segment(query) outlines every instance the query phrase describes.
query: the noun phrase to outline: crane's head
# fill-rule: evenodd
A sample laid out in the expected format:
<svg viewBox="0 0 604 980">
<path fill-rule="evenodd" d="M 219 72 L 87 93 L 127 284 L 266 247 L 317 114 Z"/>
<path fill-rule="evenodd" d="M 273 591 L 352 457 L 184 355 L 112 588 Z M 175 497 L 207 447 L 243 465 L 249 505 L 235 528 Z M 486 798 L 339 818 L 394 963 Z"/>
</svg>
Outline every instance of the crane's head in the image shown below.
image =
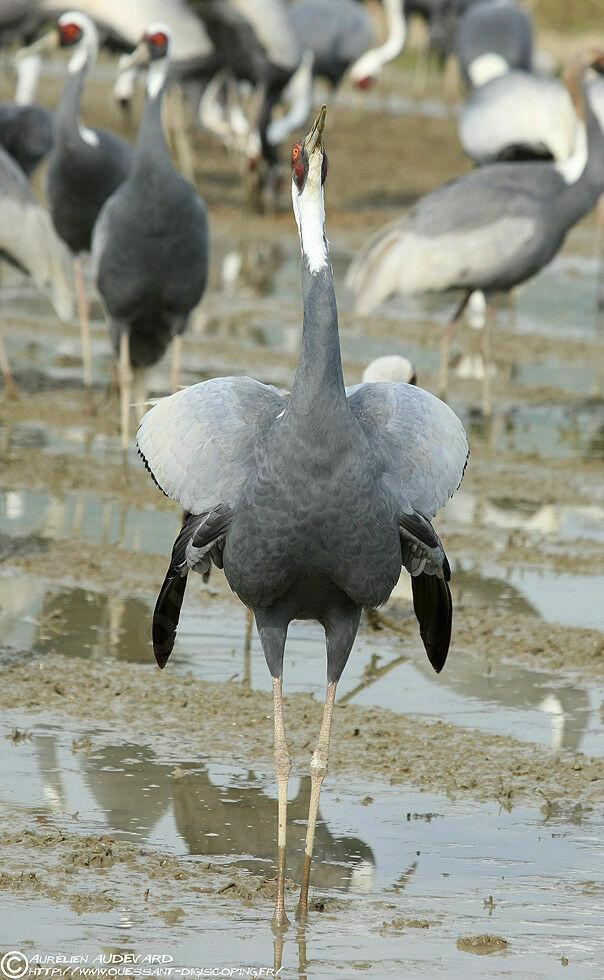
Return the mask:
<svg viewBox="0 0 604 980">
<path fill-rule="evenodd" d="M 15 61 L 21 60 L 33 54 L 40 54 L 60 49 L 73 49 L 74 53 L 69 65 L 71 71 L 78 70 L 88 61 L 96 57 L 98 45 L 98 35 L 94 21 L 81 11 L 74 10 L 65 12 L 59 17 L 56 27 L 30 45 L 20 50 L 15 56 Z"/>
<path fill-rule="evenodd" d="M 166 24 L 156 22 L 148 25 L 138 45 L 129 57 L 123 60 L 120 65 L 120 73 L 136 68 L 143 67 L 169 57 L 172 37 L 172 32 Z"/>
<path fill-rule="evenodd" d="M 147 92 L 150 99 L 156 99 L 163 90 L 168 73 L 172 38 L 172 32 L 166 24 L 159 22 L 155 22 L 148 25 L 138 45 L 129 57 L 121 61 L 118 76 L 135 71 L 139 68 L 149 66 L 147 82 Z"/>
<path fill-rule="evenodd" d="M 300 196 L 306 193 L 310 196 L 319 196 L 327 174 L 327 156 L 325 152 L 322 139 L 327 108 L 324 104 L 319 111 L 312 127 L 306 137 L 300 139 L 293 145 L 291 158 L 292 174 L 292 193 Z"/>
<path fill-rule="evenodd" d="M 328 252 L 324 226 L 325 218 L 323 187 L 327 173 L 327 158 L 322 140 L 327 108 L 324 104 L 319 111 L 309 133 L 293 145 L 291 158 L 292 172 L 292 198 L 294 212 L 300 235 L 301 247 L 312 273 L 316 273 L 328 266 Z"/>
</svg>

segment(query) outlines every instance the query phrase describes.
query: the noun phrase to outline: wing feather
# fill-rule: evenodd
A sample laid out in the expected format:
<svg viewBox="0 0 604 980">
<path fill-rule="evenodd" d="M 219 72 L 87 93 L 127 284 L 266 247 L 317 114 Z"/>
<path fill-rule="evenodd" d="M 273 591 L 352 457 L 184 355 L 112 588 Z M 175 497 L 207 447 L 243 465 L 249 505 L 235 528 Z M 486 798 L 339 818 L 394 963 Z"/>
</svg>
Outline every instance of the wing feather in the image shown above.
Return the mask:
<svg viewBox="0 0 604 980">
<path fill-rule="evenodd" d="M 286 406 L 287 401 L 275 388 L 245 377 L 225 377 L 212 379 L 182 390 L 158 402 L 143 418 L 137 436 L 138 448 L 155 481 L 168 496 L 176 500 L 191 514 L 200 514 L 224 503 L 236 507 L 242 488 L 255 470 L 256 448 L 264 433 Z"/>
<path fill-rule="evenodd" d="M 388 484 L 400 498 L 401 512 L 410 513 L 410 508 L 430 520 L 457 489 L 462 479 L 469 452 L 467 438 L 460 420 L 446 404 L 428 392 L 414 385 L 392 382 L 363 383 L 347 389 L 350 407 L 365 431 Z"/>
</svg>

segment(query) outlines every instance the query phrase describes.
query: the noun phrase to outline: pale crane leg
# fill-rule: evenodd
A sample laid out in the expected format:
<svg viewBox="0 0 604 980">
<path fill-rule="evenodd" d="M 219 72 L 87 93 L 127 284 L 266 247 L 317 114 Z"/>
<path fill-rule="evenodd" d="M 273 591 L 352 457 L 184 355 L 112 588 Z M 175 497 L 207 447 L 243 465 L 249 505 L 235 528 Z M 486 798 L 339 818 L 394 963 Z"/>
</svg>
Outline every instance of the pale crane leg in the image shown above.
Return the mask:
<svg viewBox="0 0 604 980">
<path fill-rule="evenodd" d="M 0 368 L 4 381 L 6 395 L 17 399 L 19 394 L 18 388 L 12 376 L 3 337 L 2 330 L 0 327 Z"/>
<path fill-rule="evenodd" d="M 446 399 L 448 387 L 448 374 L 450 354 L 450 347 L 457 323 L 466 307 L 472 292 L 467 292 L 456 309 L 452 317 L 444 326 L 441 344 L 441 358 L 439 378 L 439 396 L 442 400 Z"/>
<path fill-rule="evenodd" d="M 91 395 L 92 381 L 91 347 L 90 336 L 90 308 L 87 296 L 81 261 L 77 256 L 73 261 L 75 279 L 77 308 L 80 322 L 83 370 L 83 383 L 89 395 Z"/>
<path fill-rule="evenodd" d="M 178 334 L 173 338 L 172 349 L 172 357 L 170 382 L 172 393 L 175 393 L 178 389 L 180 382 L 181 359 L 182 351 L 182 334 Z"/>
<path fill-rule="evenodd" d="M 604 193 L 600 197 L 596 212 L 596 244 L 598 267 L 598 291 L 597 295 L 598 309 L 599 315 L 604 311 Z"/>
<path fill-rule="evenodd" d="M 133 399 L 135 410 L 135 414 L 138 422 L 147 411 L 148 389 L 147 380 L 149 372 L 147 368 L 136 368 L 132 370 L 133 378 Z"/>
<path fill-rule="evenodd" d="M 491 325 L 493 313 L 492 305 L 489 304 L 486 311 L 485 322 L 482 332 L 482 337 L 481 354 L 484 374 L 483 381 L 483 415 L 490 416 L 492 412 L 491 387 L 490 371 L 491 369 Z"/>
<path fill-rule="evenodd" d="M 119 359 L 118 371 L 119 375 L 121 420 L 121 447 L 125 459 L 127 454 L 129 438 L 129 422 L 132 397 L 133 372 L 131 366 L 130 355 L 129 334 L 127 330 L 122 330 L 120 334 Z"/>
<path fill-rule="evenodd" d="M 244 646 L 244 663 L 243 686 L 251 690 L 251 645 L 253 625 L 253 614 L 250 609 L 246 609 L 246 628 Z"/>
<path fill-rule="evenodd" d="M 308 895 L 314 838 L 320 793 L 323 781 L 327 771 L 330 732 L 336 689 L 336 682 L 329 682 L 327 688 L 322 723 L 316 748 L 310 763 L 311 775 L 311 791 L 304 858 L 301 883 L 300 897 L 296 915 L 297 919 L 304 919 L 308 911 Z"/>
<path fill-rule="evenodd" d="M 278 793 L 278 846 L 277 869 L 277 891 L 273 921 L 273 926 L 279 928 L 289 924 L 285 909 L 284 889 L 285 884 L 286 845 L 287 793 L 288 781 L 291 768 L 291 762 L 286 741 L 283 719 L 282 696 L 282 677 L 273 678 L 274 720 L 274 768 L 277 779 Z"/>
</svg>

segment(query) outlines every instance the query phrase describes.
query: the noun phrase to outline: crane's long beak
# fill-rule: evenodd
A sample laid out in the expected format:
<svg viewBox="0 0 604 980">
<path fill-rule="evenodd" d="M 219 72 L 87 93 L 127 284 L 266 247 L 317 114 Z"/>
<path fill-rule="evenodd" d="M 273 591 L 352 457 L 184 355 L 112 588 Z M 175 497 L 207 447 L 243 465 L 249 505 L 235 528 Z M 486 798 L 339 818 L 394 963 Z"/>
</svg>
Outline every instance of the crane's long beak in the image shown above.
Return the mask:
<svg viewBox="0 0 604 980">
<path fill-rule="evenodd" d="M 12 59 L 13 65 L 31 56 L 57 50 L 60 45 L 60 35 L 58 29 L 54 29 L 49 32 L 30 45 L 22 48 L 16 52 Z"/>
<path fill-rule="evenodd" d="M 318 146 L 322 151 L 323 147 L 322 138 L 327 110 L 327 106 L 323 105 L 320 109 L 317 115 L 313 125 L 310 131 L 304 140 L 304 147 L 309 159 Z"/>
<path fill-rule="evenodd" d="M 129 57 L 125 58 L 117 73 L 118 76 L 127 71 L 133 69 L 147 66 L 151 59 L 149 47 L 145 41 L 141 41 Z"/>
</svg>

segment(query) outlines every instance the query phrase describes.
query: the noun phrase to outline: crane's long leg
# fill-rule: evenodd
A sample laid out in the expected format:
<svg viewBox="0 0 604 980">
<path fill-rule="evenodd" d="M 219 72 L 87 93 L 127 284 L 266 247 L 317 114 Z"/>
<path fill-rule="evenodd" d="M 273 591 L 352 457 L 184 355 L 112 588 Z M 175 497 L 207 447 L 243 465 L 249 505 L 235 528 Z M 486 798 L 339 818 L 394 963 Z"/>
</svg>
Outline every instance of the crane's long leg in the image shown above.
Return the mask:
<svg viewBox="0 0 604 980">
<path fill-rule="evenodd" d="M 90 329 L 90 306 L 88 301 L 81 260 L 75 256 L 73 262 L 75 279 L 77 307 L 80 322 L 83 370 L 83 382 L 89 397 L 90 404 L 92 404 L 92 375 Z"/>
<path fill-rule="evenodd" d="M 598 308 L 598 315 L 604 311 L 604 194 L 602 194 L 599 199 L 596 212 L 596 246 L 598 266 L 598 292 L 597 296 Z"/>
<path fill-rule="evenodd" d="M 132 391 L 133 375 L 130 358 L 129 331 L 123 328 L 120 333 L 119 344 L 119 363 L 118 370 L 119 374 L 120 396 L 121 438 L 121 447 L 125 459 L 127 454 L 129 438 L 129 421 L 132 398 Z"/>
<path fill-rule="evenodd" d="M 491 357 L 491 325 L 493 314 L 492 304 L 488 304 L 486 312 L 484 327 L 482 331 L 481 352 L 484 373 L 483 382 L 483 415 L 490 416 L 492 412 L 491 390 L 490 383 Z"/>
<path fill-rule="evenodd" d="M 297 919 L 304 919 L 308 911 L 308 894 L 315 829 L 320 793 L 323 781 L 327 771 L 330 733 L 336 688 L 336 682 L 328 682 L 327 688 L 322 723 L 316 748 L 310 763 L 311 775 L 311 791 L 304 858 L 301 883 L 300 897 L 296 915 Z"/>
<path fill-rule="evenodd" d="M 244 644 L 244 659 L 243 686 L 251 690 L 251 647 L 253 624 L 253 614 L 250 610 L 246 608 L 246 628 Z"/>
<path fill-rule="evenodd" d="M 274 721 L 274 766 L 277 779 L 278 791 L 278 848 L 277 871 L 277 891 L 273 921 L 273 926 L 282 927 L 289 923 L 285 910 L 284 890 L 285 886 L 286 842 L 287 794 L 288 781 L 291 768 L 291 762 L 287 746 L 283 720 L 282 697 L 282 677 L 273 677 Z"/>
<path fill-rule="evenodd" d="M 138 368 L 132 369 L 133 383 L 133 398 L 137 423 L 147 411 L 148 387 L 147 383 L 148 373 L 148 368 Z"/>
<path fill-rule="evenodd" d="M 6 395 L 14 398 L 18 398 L 19 394 L 18 388 L 12 376 L 8 357 L 4 343 L 3 334 L 0 326 L 0 368 L 4 381 Z"/>
<path fill-rule="evenodd" d="M 172 393 L 175 393 L 178 389 L 180 382 L 181 359 L 182 351 L 182 334 L 176 334 L 172 343 L 172 357 L 170 382 Z"/>
<path fill-rule="evenodd" d="M 439 397 L 445 399 L 447 394 L 448 382 L 448 374 L 450 351 L 450 347 L 456 326 L 469 301 L 472 292 L 467 290 L 450 320 L 445 324 L 441 344 L 441 358 L 439 380 Z"/>
</svg>

